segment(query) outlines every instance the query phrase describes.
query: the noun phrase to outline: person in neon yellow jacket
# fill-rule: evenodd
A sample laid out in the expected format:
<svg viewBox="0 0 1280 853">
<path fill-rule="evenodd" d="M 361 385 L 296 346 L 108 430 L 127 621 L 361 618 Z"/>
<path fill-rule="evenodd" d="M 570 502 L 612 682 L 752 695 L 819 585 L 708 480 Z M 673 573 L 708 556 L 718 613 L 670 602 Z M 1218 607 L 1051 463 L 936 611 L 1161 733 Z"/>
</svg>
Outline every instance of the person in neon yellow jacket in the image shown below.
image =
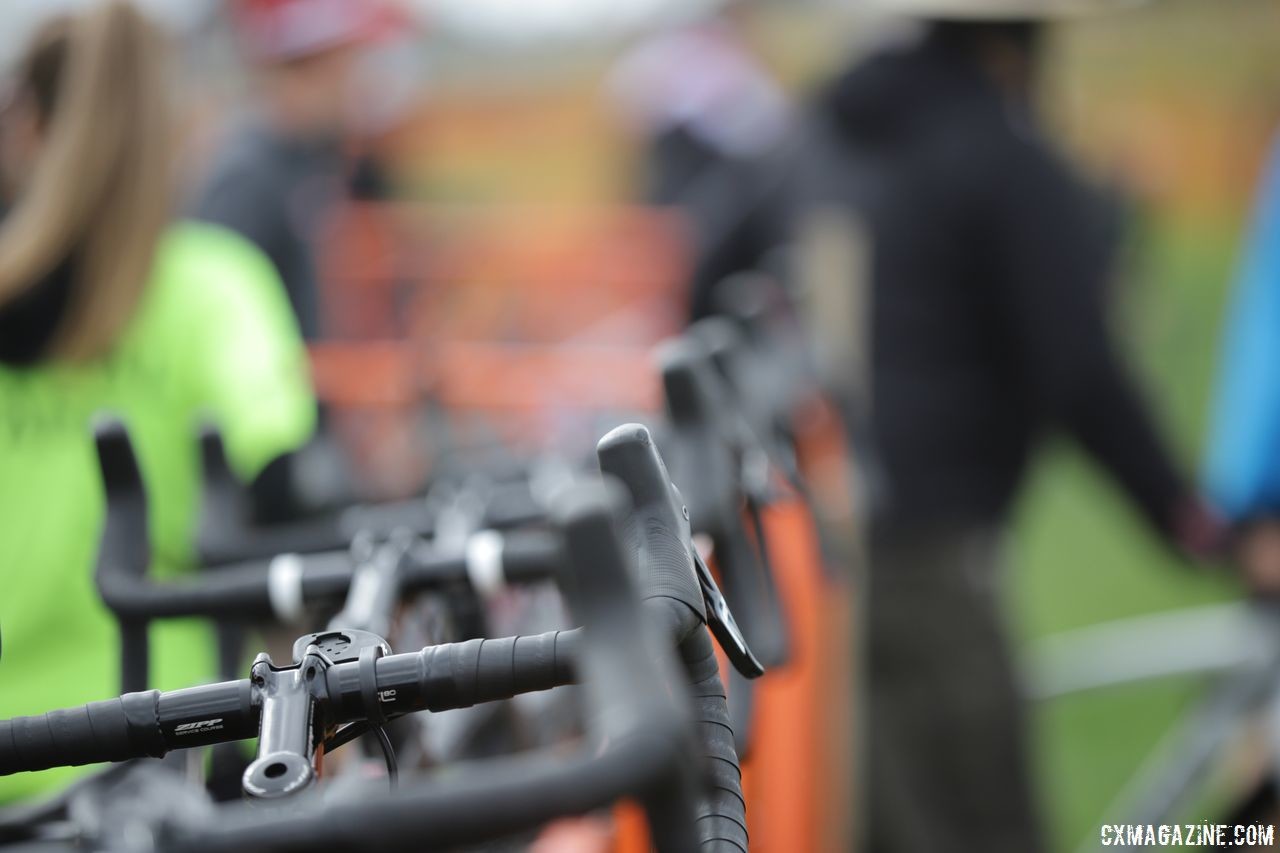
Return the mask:
<svg viewBox="0 0 1280 853">
<path fill-rule="evenodd" d="M 130 430 L 148 490 L 153 572 L 161 577 L 191 567 L 199 488 L 197 428 L 208 421 L 219 426 L 236 473 L 248 483 L 273 459 L 301 447 L 313 434 L 316 417 L 304 346 L 278 276 L 261 252 L 232 233 L 213 226 L 171 222 L 174 162 L 162 36 L 134 7 L 121 0 L 108 0 L 52 22 L 39 33 L 18 68 L 16 87 L 0 111 L 0 196 L 10 203 L 0 223 L 0 567 L 4 580 L 0 590 L 0 719 L 108 698 L 120 691 L 116 624 L 95 595 L 93 566 L 104 515 L 104 499 L 91 434 L 92 422 L 103 412 L 123 419 Z M 214 653 L 206 625 L 178 623 L 152 628 L 152 681 L 170 689 L 212 678 Z M 0 779 L 0 803 L 53 791 L 83 771 L 67 769 Z"/>
</svg>

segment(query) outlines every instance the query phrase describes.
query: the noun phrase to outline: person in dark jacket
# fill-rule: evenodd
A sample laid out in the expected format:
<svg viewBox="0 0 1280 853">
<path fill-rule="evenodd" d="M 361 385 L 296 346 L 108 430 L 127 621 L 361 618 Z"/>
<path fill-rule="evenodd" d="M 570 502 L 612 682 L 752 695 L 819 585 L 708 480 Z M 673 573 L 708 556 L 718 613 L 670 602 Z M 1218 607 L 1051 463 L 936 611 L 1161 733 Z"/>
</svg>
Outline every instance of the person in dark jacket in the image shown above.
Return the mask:
<svg viewBox="0 0 1280 853">
<path fill-rule="evenodd" d="M 924 16 L 918 36 L 859 62 L 835 81 L 818 104 L 828 158 L 812 205 L 844 211 L 855 250 L 865 287 L 865 409 L 878 486 L 871 520 L 867 742 L 868 850 L 891 853 L 1033 853 L 1044 848 L 1024 742 L 1024 706 L 1007 641 L 998 587 L 1002 537 L 1033 453 L 1048 430 L 1066 431 L 1117 481 L 1155 532 L 1181 552 L 1199 552 L 1215 537 L 1215 523 L 1175 464 L 1108 331 L 1106 303 L 1118 228 L 1117 208 L 1084 182 L 1056 150 L 1034 113 L 1032 99 L 1046 13 L 1106 4 L 1039 0 L 900 0 L 893 4 Z"/>
<path fill-rule="evenodd" d="M 746 37 L 746 3 L 732 2 L 712 15 L 694 19 L 645 39 L 622 57 L 611 75 L 610 90 L 624 119 L 643 140 L 644 162 L 641 197 L 645 203 L 680 210 L 687 217 L 695 260 L 690 282 L 689 317 L 692 322 L 717 312 L 712 297 L 715 284 L 736 273 L 758 268 L 777 233 L 772 195 L 780 188 L 777 173 L 783 161 L 781 146 L 791 119 L 791 104 L 763 62 L 753 54 Z"/>
<path fill-rule="evenodd" d="M 258 112 L 234 131 L 218 155 L 194 203 L 194 216 L 235 230 L 257 245 L 272 261 L 283 280 L 306 339 L 315 339 L 321 331 L 315 247 L 323 218 L 357 185 L 370 184 L 368 168 L 354 173 L 345 145 L 351 135 L 361 50 L 400 24 L 390 4 L 373 0 L 234 0 L 230 5 L 239 42 L 253 68 L 258 91 Z"/>
</svg>

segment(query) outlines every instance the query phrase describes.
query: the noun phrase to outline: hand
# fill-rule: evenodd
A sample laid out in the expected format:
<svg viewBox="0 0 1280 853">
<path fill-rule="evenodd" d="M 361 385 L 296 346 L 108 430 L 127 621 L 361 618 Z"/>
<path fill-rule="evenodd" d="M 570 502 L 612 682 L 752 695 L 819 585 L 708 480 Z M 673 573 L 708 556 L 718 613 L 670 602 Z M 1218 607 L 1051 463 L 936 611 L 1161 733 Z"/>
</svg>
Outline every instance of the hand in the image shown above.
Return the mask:
<svg viewBox="0 0 1280 853">
<path fill-rule="evenodd" d="M 1237 558 L 1241 566 L 1246 583 L 1255 594 L 1266 597 L 1280 597 L 1280 521 L 1270 520 L 1251 525 L 1241 535 L 1237 548 Z"/>
<path fill-rule="evenodd" d="M 1227 556 L 1227 549 L 1229 542 L 1229 529 L 1221 517 L 1202 499 L 1195 495 L 1184 499 L 1175 507 L 1172 534 L 1175 545 L 1186 558 L 1199 562 L 1219 560 Z"/>
</svg>

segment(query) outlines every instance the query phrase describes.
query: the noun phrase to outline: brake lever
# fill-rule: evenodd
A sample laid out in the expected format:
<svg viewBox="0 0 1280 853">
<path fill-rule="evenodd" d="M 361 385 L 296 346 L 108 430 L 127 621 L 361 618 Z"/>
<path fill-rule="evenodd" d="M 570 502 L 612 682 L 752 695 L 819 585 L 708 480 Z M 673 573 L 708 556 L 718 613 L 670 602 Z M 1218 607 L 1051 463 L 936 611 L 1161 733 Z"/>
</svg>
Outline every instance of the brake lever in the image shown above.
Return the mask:
<svg viewBox="0 0 1280 853">
<path fill-rule="evenodd" d="M 705 605 L 707 622 L 713 635 L 735 669 L 745 678 L 754 679 L 764 674 L 765 669 L 751 650 L 734 617 L 710 570 L 696 548 L 692 548 L 695 566 Z"/>
</svg>

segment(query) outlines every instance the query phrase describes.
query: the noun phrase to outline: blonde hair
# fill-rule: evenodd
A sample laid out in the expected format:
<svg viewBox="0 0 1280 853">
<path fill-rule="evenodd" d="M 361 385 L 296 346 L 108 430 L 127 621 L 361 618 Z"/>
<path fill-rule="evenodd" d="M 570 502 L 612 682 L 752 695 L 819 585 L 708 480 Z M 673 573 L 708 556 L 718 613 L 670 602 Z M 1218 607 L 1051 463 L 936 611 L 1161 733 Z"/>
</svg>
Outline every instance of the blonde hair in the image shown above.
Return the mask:
<svg viewBox="0 0 1280 853">
<path fill-rule="evenodd" d="M 73 280 L 72 297 L 46 355 L 80 362 L 107 354 L 131 319 L 147 285 L 159 236 L 170 216 L 173 197 L 173 133 L 165 68 L 167 51 L 162 34 L 134 7 L 123 0 L 108 0 L 45 26 L 19 68 L 18 85 L 35 100 L 45 139 L 29 183 L 0 230 L 0 307 L 21 295 L 70 258 Z"/>
</svg>

